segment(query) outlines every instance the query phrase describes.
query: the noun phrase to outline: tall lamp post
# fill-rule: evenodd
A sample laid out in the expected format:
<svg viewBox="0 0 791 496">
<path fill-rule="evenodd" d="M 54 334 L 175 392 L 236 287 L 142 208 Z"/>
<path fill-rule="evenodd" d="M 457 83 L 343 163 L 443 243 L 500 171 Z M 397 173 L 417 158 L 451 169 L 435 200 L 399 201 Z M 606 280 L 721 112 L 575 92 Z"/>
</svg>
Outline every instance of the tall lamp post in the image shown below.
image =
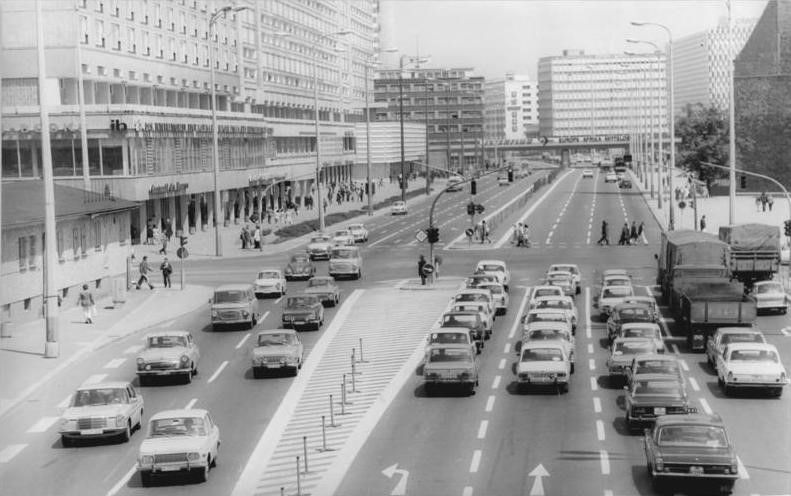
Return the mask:
<svg viewBox="0 0 791 496">
<path fill-rule="evenodd" d="M 401 200 L 406 202 L 406 191 L 407 183 L 405 167 L 405 150 L 404 137 L 403 92 L 403 71 L 406 60 L 412 63 L 419 63 L 429 60 L 418 56 L 402 55 L 399 58 L 399 111 L 400 133 L 400 150 L 401 160 L 400 171 L 401 177 Z"/>
<path fill-rule="evenodd" d="M 735 211 L 736 169 L 735 165 L 736 161 L 735 134 L 735 82 L 734 78 L 735 68 L 734 66 L 736 53 L 734 35 L 734 23 L 732 15 L 732 4 L 731 0 L 727 0 L 728 20 L 728 33 L 729 39 L 728 47 L 729 51 L 728 62 L 729 90 L 729 162 L 730 166 L 729 175 L 729 225 L 735 224 Z"/>
<path fill-rule="evenodd" d="M 664 31 L 668 38 L 667 47 L 667 65 L 668 83 L 667 83 L 669 95 L 668 102 L 668 108 L 670 151 L 670 159 L 668 179 L 668 190 L 670 195 L 669 206 L 669 219 L 668 230 L 674 230 L 675 222 L 674 182 L 675 162 L 675 137 L 674 100 L 673 51 L 672 46 L 673 40 L 671 30 L 663 24 L 650 22 L 640 22 L 632 21 L 631 24 L 638 27 L 647 26 L 659 27 Z"/>
</svg>

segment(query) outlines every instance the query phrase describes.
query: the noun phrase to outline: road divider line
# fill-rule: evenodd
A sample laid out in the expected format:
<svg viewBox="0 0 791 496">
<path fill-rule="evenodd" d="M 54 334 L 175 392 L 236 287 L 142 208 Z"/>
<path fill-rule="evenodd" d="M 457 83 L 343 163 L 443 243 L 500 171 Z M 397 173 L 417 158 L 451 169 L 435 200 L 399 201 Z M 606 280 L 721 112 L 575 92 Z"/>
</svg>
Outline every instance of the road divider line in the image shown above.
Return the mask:
<svg viewBox="0 0 791 496">
<path fill-rule="evenodd" d="M 493 409 L 495 401 L 495 397 L 494 395 L 490 395 L 487 399 L 487 401 L 485 407 L 485 412 L 490 413 Z"/>
<path fill-rule="evenodd" d="M 601 413 L 602 410 L 601 401 L 599 397 L 594 397 L 593 400 L 594 409 L 595 413 Z"/>
<path fill-rule="evenodd" d="M 280 303 L 283 297 L 284 296 L 281 296 L 275 300 L 274 303 L 276 305 Z"/>
<path fill-rule="evenodd" d="M 119 492 L 128 482 L 137 470 L 137 466 L 135 463 L 122 478 L 107 492 L 106 496 L 113 496 Z"/>
<path fill-rule="evenodd" d="M 598 389 L 598 385 L 597 378 L 595 377 L 590 377 L 590 382 L 591 390 L 593 391 L 597 391 Z"/>
<path fill-rule="evenodd" d="M 587 314 L 585 322 L 586 322 L 586 336 L 589 340 L 592 336 L 591 327 L 592 311 L 590 300 L 590 287 L 585 287 L 584 298 L 585 296 L 585 310 Z"/>
<path fill-rule="evenodd" d="M 603 495 L 604 496 L 614 496 L 614 492 L 612 490 L 606 489 L 608 490 L 604 490 Z"/>
<path fill-rule="evenodd" d="M 610 466 L 608 452 L 605 450 L 600 450 L 600 463 L 601 471 L 602 475 L 610 475 Z"/>
<path fill-rule="evenodd" d="M 596 425 L 597 439 L 600 441 L 604 441 L 605 437 L 604 424 L 602 420 L 596 420 L 595 425 Z"/>
<path fill-rule="evenodd" d="M 680 362 L 682 369 L 686 372 L 690 371 L 689 370 L 689 367 L 686 361 L 684 360 L 680 360 Z"/>
<path fill-rule="evenodd" d="M 595 364 L 595 359 L 589 359 L 589 368 L 591 371 L 595 370 L 596 365 Z"/>
<path fill-rule="evenodd" d="M 59 417 L 44 417 L 40 419 L 32 426 L 25 432 L 30 433 L 40 433 L 45 432 L 51 428 L 59 419 Z"/>
<path fill-rule="evenodd" d="M 512 325 L 508 335 L 508 339 L 514 338 L 516 331 L 517 327 L 519 327 L 521 323 L 520 324 L 519 316 L 522 315 L 524 310 L 527 303 L 530 292 L 530 288 L 528 286 L 525 290 L 525 293 L 520 302 L 519 307 L 517 311 L 517 317 Z M 505 351 L 508 353 L 508 350 Z"/>
<path fill-rule="evenodd" d="M 462 493 L 462 496 L 473 496 L 473 488 L 470 486 L 465 486 Z"/>
<path fill-rule="evenodd" d="M 120 367 L 126 360 L 126 358 L 116 358 L 111 360 L 106 364 L 105 364 L 103 368 L 108 369 L 115 369 Z"/>
<path fill-rule="evenodd" d="M 143 345 L 134 345 L 127 348 L 122 352 L 125 354 L 135 354 L 142 350 L 143 349 Z"/>
<path fill-rule="evenodd" d="M 482 454 L 481 450 L 474 450 L 469 470 L 470 473 L 477 473 L 480 463 Z"/>
<path fill-rule="evenodd" d="M 511 345 L 510 343 L 506 343 L 504 347 L 504 352 L 505 354 L 509 354 L 511 349 Z"/>
<path fill-rule="evenodd" d="M 505 367 L 507 363 L 506 359 L 505 358 L 501 358 L 499 363 L 498 365 L 498 369 L 502 371 Z"/>
<path fill-rule="evenodd" d="M 185 405 L 184 409 L 186 410 L 190 410 L 196 403 L 198 399 L 197 398 L 193 398 Z"/>
<path fill-rule="evenodd" d="M 749 473 L 747 472 L 746 468 L 739 457 L 737 455 L 737 461 L 738 473 L 740 477 L 740 479 L 750 479 Z"/>
<path fill-rule="evenodd" d="M 671 343 L 671 347 L 673 350 L 674 354 L 679 355 L 680 355 L 680 352 L 677 345 L 675 343 Z"/>
<path fill-rule="evenodd" d="M 21 452 L 28 444 L 12 444 L 5 447 L 0 453 L 0 463 L 7 463 Z"/>
<path fill-rule="evenodd" d="M 689 377 L 688 379 L 693 390 L 697 392 L 700 391 L 700 387 L 699 387 L 698 383 L 694 377 Z"/>
<path fill-rule="evenodd" d="M 700 398 L 699 401 L 703 409 L 706 414 L 710 415 L 714 412 L 713 411 L 705 398 Z"/>
<path fill-rule="evenodd" d="M 496 375 L 492 383 L 492 389 L 497 389 L 499 386 L 501 381 L 501 377 L 500 375 Z"/>
<path fill-rule="evenodd" d="M 235 347 L 236 350 L 240 349 L 251 335 L 251 333 L 246 333 L 243 337 L 238 343 Z"/>
<path fill-rule="evenodd" d="M 220 374 L 226 367 L 228 364 L 228 360 L 224 360 L 217 369 L 212 375 L 207 382 L 207 384 L 209 384 L 213 382 Z"/>
<path fill-rule="evenodd" d="M 72 394 L 69 394 L 66 398 L 59 403 L 58 403 L 57 407 L 61 409 L 64 409 L 68 407 L 70 403 L 72 398 Z"/>
<path fill-rule="evenodd" d="M 589 343 L 587 346 L 587 350 L 589 354 L 593 354 L 594 352 L 594 348 L 592 343 Z"/>
<path fill-rule="evenodd" d="M 484 439 L 486 435 L 488 427 L 488 420 L 482 420 L 479 426 L 477 437 L 479 439 Z"/>
</svg>

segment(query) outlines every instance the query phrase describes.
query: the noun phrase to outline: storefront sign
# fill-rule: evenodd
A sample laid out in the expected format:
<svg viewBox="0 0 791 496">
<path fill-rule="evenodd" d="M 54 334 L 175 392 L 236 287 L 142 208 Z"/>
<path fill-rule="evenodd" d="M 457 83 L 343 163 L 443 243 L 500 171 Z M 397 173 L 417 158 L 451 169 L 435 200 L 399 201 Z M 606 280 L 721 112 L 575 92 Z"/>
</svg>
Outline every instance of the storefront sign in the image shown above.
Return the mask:
<svg viewBox="0 0 791 496">
<path fill-rule="evenodd" d="M 149 196 L 153 198 L 160 198 L 180 195 L 185 193 L 189 185 L 186 183 L 181 183 L 177 182 L 175 183 L 171 183 L 159 185 L 152 185 L 149 190 Z"/>
<path fill-rule="evenodd" d="M 286 176 L 269 177 L 260 175 L 258 176 L 248 176 L 248 182 L 250 187 L 255 187 L 268 186 L 275 183 L 284 181 Z"/>
</svg>

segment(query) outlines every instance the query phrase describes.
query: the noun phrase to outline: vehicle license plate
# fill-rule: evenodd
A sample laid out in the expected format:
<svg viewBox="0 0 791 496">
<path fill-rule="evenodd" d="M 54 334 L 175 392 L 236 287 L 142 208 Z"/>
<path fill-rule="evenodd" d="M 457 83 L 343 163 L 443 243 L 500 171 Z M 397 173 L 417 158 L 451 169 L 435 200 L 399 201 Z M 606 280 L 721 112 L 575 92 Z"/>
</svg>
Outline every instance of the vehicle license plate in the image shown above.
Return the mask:
<svg viewBox="0 0 791 496">
<path fill-rule="evenodd" d="M 80 432 L 84 435 L 95 435 L 100 434 L 104 431 L 101 429 L 85 429 Z"/>
<path fill-rule="evenodd" d="M 539 377 L 535 377 L 531 378 L 531 381 L 534 382 L 550 382 L 550 381 L 549 377 L 545 376 L 537 376 Z"/>
<path fill-rule="evenodd" d="M 305 321 L 294 321 L 294 324 L 301 325 L 301 324 L 305 324 Z"/>
<path fill-rule="evenodd" d="M 654 414 L 657 415 L 662 415 L 666 414 L 666 408 L 664 407 L 655 407 L 654 410 Z"/>
<path fill-rule="evenodd" d="M 158 468 L 164 472 L 171 472 L 180 470 L 180 467 L 178 466 L 163 466 Z"/>
<path fill-rule="evenodd" d="M 266 367 L 271 368 L 281 368 L 281 364 L 279 363 L 270 363 L 266 365 L 268 366 Z"/>
<path fill-rule="evenodd" d="M 690 473 L 693 474 L 703 474 L 704 471 L 702 466 L 691 466 L 690 469 Z"/>
</svg>

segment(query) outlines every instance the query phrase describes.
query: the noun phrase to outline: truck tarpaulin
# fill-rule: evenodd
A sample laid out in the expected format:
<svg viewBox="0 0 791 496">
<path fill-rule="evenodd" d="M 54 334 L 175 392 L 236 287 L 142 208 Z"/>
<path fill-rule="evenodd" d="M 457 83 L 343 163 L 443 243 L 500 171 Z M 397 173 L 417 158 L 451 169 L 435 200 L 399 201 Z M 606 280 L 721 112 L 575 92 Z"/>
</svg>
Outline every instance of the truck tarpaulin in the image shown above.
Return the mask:
<svg viewBox="0 0 791 496">
<path fill-rule="evenodd" d="M 729 246 L 712 234 L 688 230 L 681 230 L 662 233 L 667 243 L 663 243 L 662 265 L 667 271 L 678 265 L 727 265 Z"/>
<path fill-rule="evenodd" d="M 750 223 L 746 224 L 723 226 L 719 227 L 719 239 L 729 244 L 732 250 L 736 252 L 749 251 L 770 251 L 779 252 L 780 248 L 780 232 L 779 227 L 765 224 Z"/>
</svg>

